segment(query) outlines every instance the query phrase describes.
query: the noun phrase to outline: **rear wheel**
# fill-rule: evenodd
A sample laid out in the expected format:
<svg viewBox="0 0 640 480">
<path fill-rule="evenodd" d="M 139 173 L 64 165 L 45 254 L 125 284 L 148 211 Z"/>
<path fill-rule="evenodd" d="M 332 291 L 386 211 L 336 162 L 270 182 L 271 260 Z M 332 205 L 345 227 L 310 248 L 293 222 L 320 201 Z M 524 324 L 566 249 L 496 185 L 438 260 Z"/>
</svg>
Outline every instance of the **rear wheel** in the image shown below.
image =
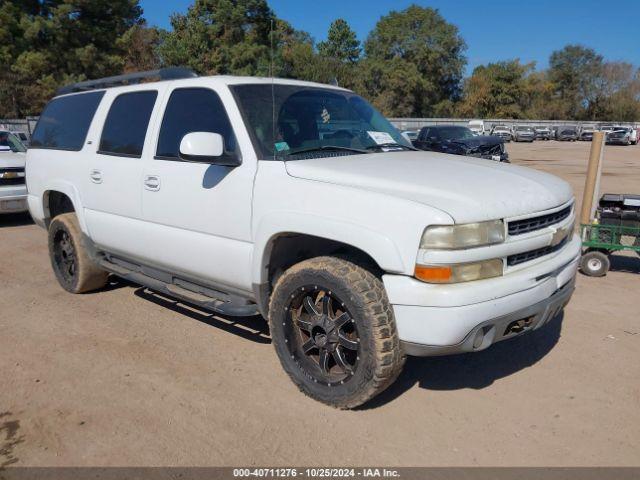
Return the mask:
<svg viewBox="0 0 640 480">
<path fill-rule="evenodd" d="M 589 276 L 598 277 L 605 276 L 610 267 L 610 261 L 608 255 L 600 251 L 587 251 L 582 257 L 580 263 L 580 268 L 583 273 Z"/>
<path fill-rule="evenodd" d="M 290 268 L 277 281 L 270 301 L 269 321 L 272 340 L 283 367 L 295 384 L 306 394 L 315 399 L 332 406 L 345 409 L 357 407 L 383 391 L 397 378 L 406 360 L 400 346 L 393 313 L 381 281 L 370 272 L 351 262 L 333 257 L 319 257 L 304 261 Z"/>
<path fill-rule="evenodd" d="M 75 213 L 66 213 L 55 217 L 49 227 L 48 245 L 51 263 L 58 282 L 67 291 L 73 293 L 82 293 L 101 288 L 105 286 L 107 282 L 108 273 L 98 267 L 90 257 L 83 243 L 82 233 Z"/>
</svg>

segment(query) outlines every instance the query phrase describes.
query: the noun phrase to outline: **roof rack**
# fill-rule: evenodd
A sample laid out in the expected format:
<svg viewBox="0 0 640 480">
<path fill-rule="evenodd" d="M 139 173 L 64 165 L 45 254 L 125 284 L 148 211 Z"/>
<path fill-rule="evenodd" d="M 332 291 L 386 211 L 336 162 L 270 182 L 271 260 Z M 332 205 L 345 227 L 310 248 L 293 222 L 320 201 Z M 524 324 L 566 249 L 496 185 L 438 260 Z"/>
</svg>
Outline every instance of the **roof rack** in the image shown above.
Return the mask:
<svg viewBox="0 0 640 480">
<path fill-rule="evenodd" d="M 113 87 L 123 85 L 139 84 L 141 80 L 152 78 L 158 78 L 161 80 L 172 80 L 188 78 L 193 78 L 198 76 L 194 71 L 188 68 L 178 67 L 169 67 L 161 69 L 127 74 L 80 82 L 64 86 L 57 90 L 56 95 L 62 95 L 71 93 Z"/>
</svg>

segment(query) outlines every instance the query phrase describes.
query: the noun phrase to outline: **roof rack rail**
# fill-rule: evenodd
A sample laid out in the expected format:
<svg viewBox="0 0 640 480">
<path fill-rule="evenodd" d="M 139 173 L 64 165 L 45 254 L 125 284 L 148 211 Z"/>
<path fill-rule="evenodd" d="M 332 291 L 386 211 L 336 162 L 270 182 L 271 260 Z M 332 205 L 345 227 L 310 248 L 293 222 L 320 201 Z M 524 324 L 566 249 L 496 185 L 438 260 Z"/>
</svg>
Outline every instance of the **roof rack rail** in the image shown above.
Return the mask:
<svg viewBox="0 0 640 480">
<path fill-rule="evenodd" d="M 169 67 L 156 70 L 133 73 L 80 82 L 64 86 L 57 90 L 56 95 L 62 95 L 71 93 L 113 87 L 123 85 L 137 84 L 142 80 L 152 78 L 158 78 L 161 80 L 172 80 L 188 78 L 193 78 L 198 76 L 194 71 L 188 68 L 178 67 Z"/>
</svg>

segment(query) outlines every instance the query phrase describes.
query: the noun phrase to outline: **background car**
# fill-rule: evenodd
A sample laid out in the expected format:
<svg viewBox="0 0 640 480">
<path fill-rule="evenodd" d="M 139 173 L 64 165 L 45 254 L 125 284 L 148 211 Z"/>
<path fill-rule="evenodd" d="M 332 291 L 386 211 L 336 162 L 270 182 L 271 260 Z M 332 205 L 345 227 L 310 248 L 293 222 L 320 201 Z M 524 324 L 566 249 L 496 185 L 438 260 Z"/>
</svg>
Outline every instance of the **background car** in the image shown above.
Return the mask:
<svg viewBox="0 0 640 480">
<path fill-rule="evenodd" d="M 415 130 L 406 130 L 401 132 L 404 137 L 411 142 L 413 142 L 417 139 L 419 131 Z"/>
<path fill-rule="evenodd" d="M 0 214 L 17 213 L 27 211 L 27 193 L 25 181 L 25 155 L 26 149 L 17 137 L 10 132 L 6 131 L 0 131 Z"/>
<path fill-rule="evenodd" d="M 28 147 L 30 142 L 30 138 L 28 133 L 23 131 L 12 131 L 11 133 L 16 136 L 25 147 Z"/>
<path fill-rule="evenodd" d="M 512 139 L 512 135 L 511 130 L 508 126 L 504 125 L 495 125 L 491 131 L 491 135 L 499 137 L 506 142 L 510 142 Z"/>
<path fill-rule="evenodd" d="M 461 126 L 431 126 L 422 128 L 419 134 L 418 139 L 414 142 L 414 146 L 422 150 L 433 151 L 457 155 L 472 156 L 508 163 L 508 155 L 504 147 L 504 143 L 501 138 L 494 136 L 477 136 L 468 128 Z"/>
<path fill-rule="evenodd" d="M 631 133 L 631 128 L 627 127 L 616 127 L 611 131 L 607 132 L 606 137 L 606 144 L 630 145 L 632 144 Z"/>
<path fill-rule="evenodd" d="M 535 139 L 548 140 L 552 139 L 552 133 L 549 127 L 543 126 L 536 126 L 535 128 L 534 126 Z"/>
<path fill-rule="evenodd" d="M 488 128 L 484 121 L 482 120 L 473 120 L 469 121 L 467 126 L 470 131 L 475 135 L 484 135 L 488 132 Z"/>
<path fill-rule="evenodd" d="M 578 138 L 578 131 L 576 126 L 563 126 L 558 129 L 556 137 L 557 141 L 576 141 Z"/>
<path fill-rule="evenodd" d="M 588 127 L 588 126 L 582 128 L 579 133 L 578 140 L 583 141 L 592 141 L 593 137 L 594 129 L 593 127 Z"/>
<path fill-rule="evenodd" d="M 532 127 L 520 125 L 521 126 L 515 126 L 513 130 L 513 140 L 516 142 L 522 142 L 520 141 L 529 142 L 533 142 L 535 138 L 535 133 Z"/>
</svg>

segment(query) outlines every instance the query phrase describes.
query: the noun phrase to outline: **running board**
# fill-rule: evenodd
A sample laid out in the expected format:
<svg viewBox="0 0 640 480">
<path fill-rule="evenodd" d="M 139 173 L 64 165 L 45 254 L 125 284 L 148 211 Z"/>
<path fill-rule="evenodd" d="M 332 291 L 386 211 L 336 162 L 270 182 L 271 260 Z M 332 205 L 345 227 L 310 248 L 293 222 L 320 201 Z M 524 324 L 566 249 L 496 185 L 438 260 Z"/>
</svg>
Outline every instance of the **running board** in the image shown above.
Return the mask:
<svg viewBox="0 0 640 480">
<path fill-rule="evenodd" d="M 102 268 L 120 277 L 153 290 L 197 306 L 212 312 L 230 316 L 242 317 L 260 315 L 257 304 L 251 303 L 244 303 L 246 300 L 219 292 L 219 299 L 204 292 L 212 292 L 209 288 L 166 274 L 161 276 L 171 279 L 172 283 L 156 278 L 143 272 L 144 267 L 132 264 L 130 269 L 124 266 L 115 259 L 102 257 L 98 262 Z M 122 261 L 122 263 L 130 263 Z"/>
</svg>

